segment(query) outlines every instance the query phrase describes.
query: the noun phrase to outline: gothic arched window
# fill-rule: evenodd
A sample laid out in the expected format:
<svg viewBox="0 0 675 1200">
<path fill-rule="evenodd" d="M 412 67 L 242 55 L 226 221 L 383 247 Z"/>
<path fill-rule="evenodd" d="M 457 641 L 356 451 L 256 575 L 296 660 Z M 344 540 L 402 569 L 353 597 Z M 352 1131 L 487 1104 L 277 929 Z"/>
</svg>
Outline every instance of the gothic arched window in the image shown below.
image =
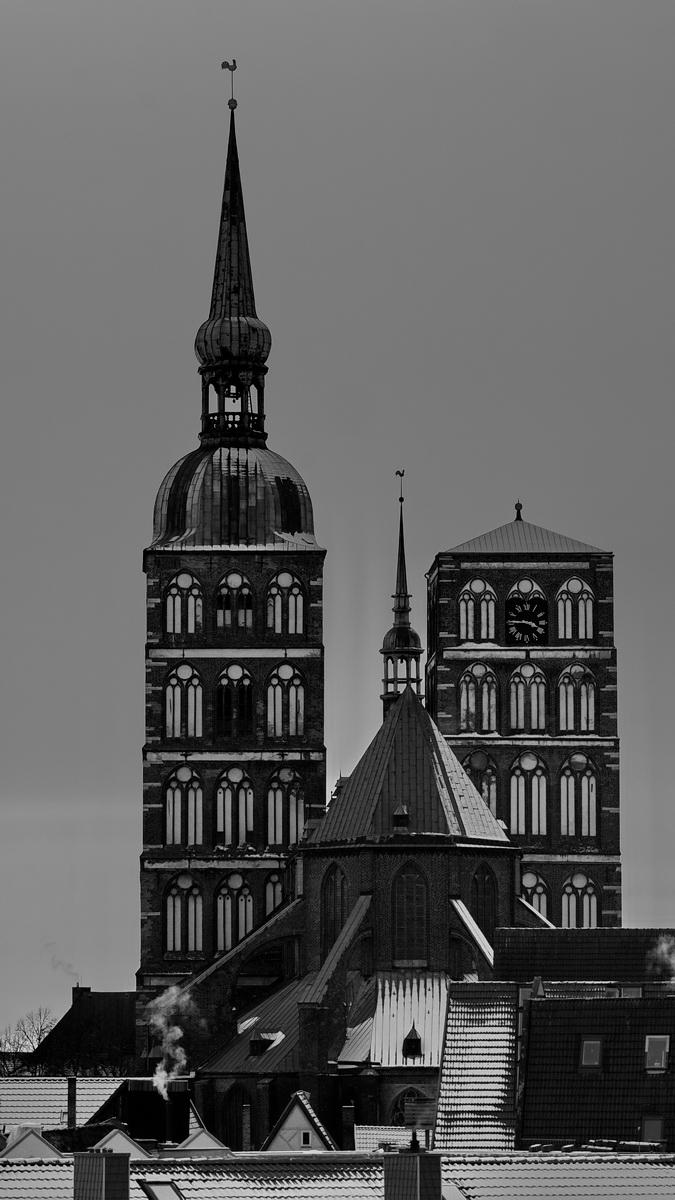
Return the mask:
<svg viewBox="0 0 675 1200">
<path fill-rule="evenodd" d="M 510 831 L 512 835 L 543 836 L 547 834 L 547 777 L 543 763 L 532 752 L 524 752 L 516 761 L 511 771 L 510 794 Z"/>
<path fill-rule="evenodd" d="M 253 838 L 254 826 L 254 799 L 251 781 L 240 767 L 231 767 L 219 781 L 216 793 L 216 840 L 219 844 L 236 846 L 248 843 Z"/>
<path fill-rule="evenodd" d="M 594 594 L 589 585 L 579 578 L 574 577 L 566 581 L 559 590 L 556 597 L 558 620 L 558 636 L 559 640 L 578 641 L 591 640 L 594 635 Z"/>
<path fill-rule="evenodd" d="M 292 769 L 283 766 L 271 780 L 268 787 L 268 834 L 267 839 L 269 845 L 293 845 L 300 841 L 304 832 L 305 819 L 304 798 L 301 781 Z"/>
<path fill-rule="evenodd" d="M 288 662 L 284 662 L 275 669 L 269 681 L 267 691 L 267 728 L 268 736 L 278 738 L 290 736 L 300 736 L 304 734 L 305 688 L 299 672 Z"/>
<path fill-rule="evenodd" d="M 510 717 L 511 730 L 521 732 L 532 732 L 546 730 L 546 682 L 543 673 L 530 662 L 525 662 L 512 673 L 509 683 Z"/>
<path fill-rule="evenodd" d="M 218 891 L 216 898 L 216 947 L 218 952 L 227 951 L 240 942 L 253 928 L 253 898 L 245 878 L 238 872 L 232 872 L 224 881 Z"/>
<path fill-rule="evenodd" d="M 561 835 L 571 837 L 595 838 L 597 834 L 597 780 L 595 771 L 587 756 L 581 753 L 572 754 L 563 767 L 560 778 L 560 795 Z"/>
<path fill-rule="evenodd" d="M 396 963 L 413 966 L 417 965 L 424 966 L 427 962 L 428 923 L 429 919 L 428 904 L 428 888 L 426 880 L 414 863 L 408 863 L 395 876 L 392 889 L 392 912 L 393 958 Z"/>
<path fill-rule="evenodd" d="M 333 864 L 328 870 L 324 878 L 322 888 L 322 935 L 324 956 L 329 952 L 336 940 L 345 922 L 348 912 L 348 902 L 347 883 L 344 874 L 337 864 Z"/>
<path fill-rule="evenodd" d="M 203 843 L 203 790 L 201 781 L 192 769 L 185 765 L 178 768 L 171 776 L 166 785 L 165 794 L 165 844 L 177 844 L 198 845 Z"/>
<path fill-rule="evenodd" d="M 476 578 L 465 584 L 459 598 L 459 635 L 461 641 L 495 641 L 495 625 L 496 595 L 492 587 L 482 579 Z"/>
<path fill-rule="evenodd" d="M 238 572 L 230 572 L 219 586 L 216 604 L 216 624 L 218 629 L 251 629 L 253 625 L 253 594 L 248 580 Z"/>
<path fill-rule="evenodd" d="M 522 894 L 529 904 L 544 917 L 548 918 L 549 908 L 549 895 L 548 888 L 543 879 L 532 871 L 528 870 L 523 873 L 521 881 Z"/>
<path fill-rule="evenodd" d="M 563 886 L 562 893 L 562 928 L 596 928 L 600 919 L 598 893 L 595 885 L 583 872 L 577 872 L 568 879 Z"/>
<path fill-rule="evenodd" d="M 269 915 L 277 909 L 281 905 L 283 898 L 283 890 L 280 876 L 277 874 L 273 874 L 267 877 L 265 888 L 265 914 Z"/>
<path fill-rule="evenodd" d="M 202 897 L 200 889 L 188 873 L 182 873 L 171 885 L 166 893 L 165 904 L 165 947 L 167 952 L 201 952 L 203 947 L 202 940 Z"/>
<path fill-rule="evenodd" d="M 170 582 L 165 599 L 165 627 L 168 634 L 176 635 L 185 634 L 191 635 L 199 632 L 202 628 L 203 608 L 203 596 L 201 587 L 197 580 L 188 572 L 181 572 Z"/>
<path fill-rule="evenodd" d="M 299 580 L 288 571 L 281 571 L 267 588 L 267 628 L 271 631 L 293 635 L 300 635 L 304 633 L 305 621 L 305 602 L 304 591 Z"/>
<path fill-rule="evenodd" d="M 200 676 L 190 664 L 181 662 L 171 673 L 165 687 L 165 730 L 167 739 L 193 738 L 202 736 L 202 686 Z"/>
<path fill-rule="evenodd" d="M 253 686 L 250 674 L 238 664 L 232 662 L 223 672 L 218 682 L 215 695 L 215 738 L 220 739 L 250 737 L 253 733 Z"/>
<path fill-rule="evenodd" d="M 390 1125 L 395 1126 L 402 1126 L 406 1124 L 406 1108 L 410 1113 L 411 1107 L 416 1105 L 418 1101 L 428 1101 L 428 1097 L 415 1088 L 408 1088 L 398 1094 L 391 1108 Z"/>
<path fill-rule="evenodd" d="M 561 732 L 570 732 L 589 733 L 595 731 L 595 681 L 591 672 L 579 664 L 572 664 L 564 670 L 559 679 L 558 687 L 559 709 L 559 728 Z"/>
<path fill-rule="evenodd" d="M 494 732 L 497 728 L 497 682 L 493 672 L 482 663 L 476 663 L 467 668 L 459 681 L 460 701 L 460 731 L 465 732 Z"/>
<path fill-rule="evenodd" d="M 464 760 L 462 765 L 494 816 L 497 817 L 497 770 L 494 762 L 483 750 L 476 750 Z"/>
<path fill-rule="evenodd" d="M 477 868 L 472 880 L 471 897 L 472 914 L 491 945 L 494 940 L 494 932 L 496 921 L 496 889 L 494 877 L 491 871 L 484 863 Z"/>
</svg>

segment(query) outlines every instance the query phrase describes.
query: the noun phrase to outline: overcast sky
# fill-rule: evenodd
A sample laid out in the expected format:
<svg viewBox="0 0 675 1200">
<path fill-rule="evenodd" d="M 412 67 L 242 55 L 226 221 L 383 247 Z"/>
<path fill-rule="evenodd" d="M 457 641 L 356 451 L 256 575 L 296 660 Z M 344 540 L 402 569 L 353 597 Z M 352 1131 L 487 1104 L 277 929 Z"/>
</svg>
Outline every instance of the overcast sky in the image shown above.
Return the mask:
<svg viewBox="0 0 675 1200">
<path fill-rule="evenodd" d="M 311 488 L 318 541 L 326 548 L 327 737 L 330 781 L 350 770 L 380 723 L 380 643 L 390 620 L 398 519 L 396 468 L 405 468 L 407 538 L 414 625 L 425 636 L 425 573 L 437 552 L 510 520 L 520 496 L 525 519 L 615 552 L 626 924 L 675 924 L 671 861 L 675 840 L 672 773 L 673 609 L 672 493 L 675 263 L 674 215 L 675 5 L 668 0 L 4 0 L 0 14 L 1 498 L 2 509 L 0 894 L 2 899 L 0 1026 L 43 1002 L 61 1016 L 76 978 L 98 990 L 132 989 L 138 961 L 138 907 L 144 683 L 144 584 L 140 555 L 151 539 L 153 497 L 168 467 L 197 443 L 201 399 L 192 339 L 208 311 L 226 149 L 228 84 L 221 59 L 237 57 L 238 137 L 258 312 L 273 332 L 267 391 L 269 445 L 291 460 Z"/>
</svg>

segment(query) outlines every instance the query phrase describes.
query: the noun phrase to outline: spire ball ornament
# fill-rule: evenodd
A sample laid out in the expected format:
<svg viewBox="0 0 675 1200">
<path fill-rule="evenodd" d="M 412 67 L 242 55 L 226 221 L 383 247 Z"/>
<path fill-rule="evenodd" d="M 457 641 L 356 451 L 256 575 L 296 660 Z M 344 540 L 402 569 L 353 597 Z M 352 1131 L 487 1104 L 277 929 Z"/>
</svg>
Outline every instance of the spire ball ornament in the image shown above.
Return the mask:
<svg viewBox="0 0 675 1200">
<path fill-rule="evenodd" d="M 237 102 L 234 97 L 233 90 L 234 72 L 237 68 L 237 63 L 234 57 L 231 64 L 226 60 L 222 62 L 221 69 L 227 69 L 231 74 L 231 97 L 228 103 L 228 108 L 233 112 L 237 106 Z"/>
</svg>

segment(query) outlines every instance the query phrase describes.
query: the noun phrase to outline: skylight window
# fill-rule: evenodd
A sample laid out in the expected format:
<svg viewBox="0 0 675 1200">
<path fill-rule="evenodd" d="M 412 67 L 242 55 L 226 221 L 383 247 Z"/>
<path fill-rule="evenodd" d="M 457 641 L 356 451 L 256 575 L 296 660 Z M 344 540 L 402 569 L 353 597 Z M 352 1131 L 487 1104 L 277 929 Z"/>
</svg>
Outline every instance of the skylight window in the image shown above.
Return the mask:
<svg viewBox="0 0 675 1200">
<path fill-rule="evenodd" d="M 184 1200 L 183 1194 L 174 1182 L 168 1179 L 160 1180 L 145 1180 L 139 1179 L 137 1181 L 145 1194 L 152 1200 Z"/>
<path fill-rule="evenodd" d="M 648 1072 L 665 1072 L 668 1066 L 670 1035 L 647 1035 L 645 1039 L 645 1067 Z"/>
<path fill-rule="evenodd" d="M 582 1038 L 580 1066 L 585 1069 L 592 1069 L 599 1070 L 602 1064 L 602 1039 L 598 1038 Z"/>
</svg>

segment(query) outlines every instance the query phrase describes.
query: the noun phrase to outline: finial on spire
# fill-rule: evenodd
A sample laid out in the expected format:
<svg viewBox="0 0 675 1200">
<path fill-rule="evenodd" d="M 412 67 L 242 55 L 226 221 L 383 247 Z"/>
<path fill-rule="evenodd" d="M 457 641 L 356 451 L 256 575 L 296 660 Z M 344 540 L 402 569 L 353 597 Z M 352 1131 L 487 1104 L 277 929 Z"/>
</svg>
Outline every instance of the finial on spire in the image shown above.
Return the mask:
<svg viewBox="0 0 675 1200">
<path fill-rule="evenodd" d="M 236 59 L 233 58 L 232 63 L 225 61 L 221 64 L 221 69 L 226 69 L 230 71 L 231 75 L 231 97 L 228 102 L 228 106 L 232 112 L 237 106 L 237 102 L 234 96 L 233 86 L 234 80 L 234 72 L 237 68 L 237 64 Z"/>
<path fill-rule="evenodd" d="M 522 521 L 522 516 L 521 514 L 523 506 L 519 499 L 515 505 L 516 514 L 515 519 L 517 521 Z"/>
<path fill-rule="evenodd" d="M 400 488 L 399 503 L 402 504 L 404 503 L 403 488 L 403 479 L 405 472 L 404 470 L 397 470 L 396 474 L 400 479 Z"/>
<path fill-rule="evenodd" d="M 384 672 L 382 700 L 385 715 L 407 685 L 413 686 L 417 696 L 421 694 L 420 686 L 421 682 L 420 668 L 421 646 L 420 638 L 410 623 L 410 595 L 408 591 L 403 520 L 403 484 L 404 470 L 396 470 L 400 483 L 399 501 L 400 505 L 396 587 L 393 610 L 394 624 L 384 638 L 381 653 L 384 658 Z"/>
</svg>

